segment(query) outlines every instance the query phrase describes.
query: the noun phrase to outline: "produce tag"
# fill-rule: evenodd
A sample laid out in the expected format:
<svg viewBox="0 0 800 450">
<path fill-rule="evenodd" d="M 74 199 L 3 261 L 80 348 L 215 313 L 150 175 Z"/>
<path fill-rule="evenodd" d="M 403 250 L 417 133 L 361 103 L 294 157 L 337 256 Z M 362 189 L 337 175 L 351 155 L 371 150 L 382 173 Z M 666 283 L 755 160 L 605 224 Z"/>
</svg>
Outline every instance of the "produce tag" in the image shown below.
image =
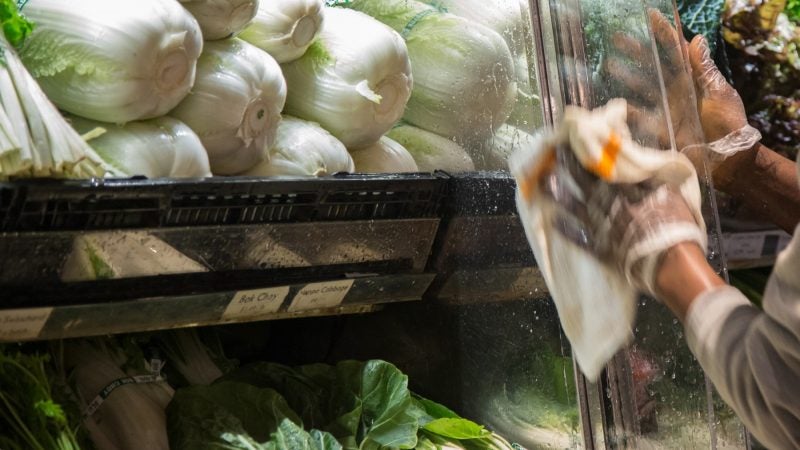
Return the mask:
<svg viewBox="0 0 800 450">
<path fill-rule="evenodd" d="M 353 278 L 346 280 L 308 284 L 297 293 L 288 309 L 289 312 L 303 311 L 308 310 L 331 308 L 340 305 L 351 288 L 354 282 Z"/>
<path fill-rule="evenodd" d="M 233 319 L 258 316 L 277 312 L 280 307 L 287 296 L 290 289 L 288 285 L 283 287 L 278 287 L 241 291 L 236 293 L 223 314 L 221 319 Z"/>
<path fill-rule="evenodd" d="M 724 235 L 723 242 L 727 258 L 732 261 L 756 259 L 774 256 L 787 247 L 791 239 L 790 235 L 782 231 L 771 231 L 769 232 L 761 232 L 733 233 Z"/>
<path fill-rule="evenodd" d="M 24 340 L 37 338 L 51 314 L 53 309 L 51 306 L 46 308 L 36 308 L 0 311 L 0 341 L 5 341 Z"/>
<path fill-rule="evenodd" d="M 122 386 L 130 384 L 139 384 L 159 382 L 165 380 L 160 374 L 152 374 L 150 375 L 143 375 L 121 378 L 113 381 L 106 386 L 89 404 L 84 411 L 83 415 L 85 418 L 93 415 L 99 408 L 106 399 L 110 396 L 113 391 Z"/>
</svg>

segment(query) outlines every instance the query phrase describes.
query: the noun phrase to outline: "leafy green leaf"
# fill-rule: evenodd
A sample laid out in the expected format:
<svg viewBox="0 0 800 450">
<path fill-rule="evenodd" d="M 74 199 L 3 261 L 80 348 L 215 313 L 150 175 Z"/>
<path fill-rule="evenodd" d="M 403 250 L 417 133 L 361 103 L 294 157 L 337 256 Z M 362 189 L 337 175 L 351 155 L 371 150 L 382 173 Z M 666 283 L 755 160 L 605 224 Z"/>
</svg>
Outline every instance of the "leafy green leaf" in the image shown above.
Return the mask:
<svg viewBox="0 0 800 450">
<path fill-rule="evenodd" d="M 460 440 L 469 439 L 476 439 L 488 437 L 491 433 L 483 427 L 469 420 L 461 418 L 440 418 L 428 423 L 424 427 L 425 430 L 443 437 Z"/>
<path fill-rule="evenodd" d="M 790 20 L 796 24 L 800 24 L 800 0 L 788 0 L 785 8 L 785 12 Z"/>
<path fill-rule="evenodd" d="M 0 448 L 12 450 L 21 449 L 43 449 L 66 450 L 79 448 L 78 437 L 71 431 L 78 428 L 80 417 L 67 416 L 62 406 L 55 401 L 50 381 L 54 376 L 48 354 L 15 352 L 8 351 L 9 347 L 0 345 L 0 422 L 0 430 L 3 430 L 0 440 Z"/>
<path fill-rule="evenodd" d="M 460 418 L 460 416 L 445 406 L 431 400 L 415 395 L 416 400 L 422 405 L 427 413 L 432 417 L 436 419 L 441 418 Z"/>
<path fill-rule="evenodd" d="M 252 442 L 264 443 L 270 440 L 271 435 L 285 418 L 299 424 L 301 419 L 289 408 L 282 396 L 272 389 L 255 387 L 249 384 L 229 381 L 224 381 L 208 386 L 195 386 L 178 390 L 167 410 L 170 445 L 172 449 L 187 449 L 197 450 L 230 448 L 235 449 L 249 447 L 241 446 Z"/>
<path fill-rule="evenodd" d="M 19 13 L 16 2 L 11 0 L 0 0 L 0 21 L 2 24 L 4 34 L 6 38 L 13 46 L 17 47 L 21 45 L 24 40 L 30 33 L 33 29 L 33 24 Z"/>
<path fill-rule="evenodd" d="M 705 37 L 713 53 L 714 48 L 721 25 L 721 18 L 725 5 L 725 0 L 677 0 L 677 5 L 680 19 L 683 27 L 691 32 L 692 35 L 701 34 Z"/>
<path fill-rule="evenodd" d="M 276 450 L 282 450 L 286 449 L 297 450 L 340 450 L 342 447 L 336 439 L 331 434 L 317 430 L 312 430 L 310 433 L 286 418 L 280 424 L 277 431 L 273 433 L 271 443 Z"/>
</svg>

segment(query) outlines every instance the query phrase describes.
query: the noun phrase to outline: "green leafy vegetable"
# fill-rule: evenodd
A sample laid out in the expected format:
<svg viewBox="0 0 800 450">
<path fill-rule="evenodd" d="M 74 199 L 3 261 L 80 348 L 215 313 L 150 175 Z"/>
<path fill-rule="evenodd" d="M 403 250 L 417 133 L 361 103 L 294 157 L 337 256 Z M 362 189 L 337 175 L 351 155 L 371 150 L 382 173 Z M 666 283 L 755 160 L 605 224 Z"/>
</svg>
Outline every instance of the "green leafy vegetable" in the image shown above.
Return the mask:
<svg viewBox="0 0 800 450">
<path fill-rule="evenodd" d="M 54 393 L 50 381 L 53 374 L 50 368 L 50 360 L 47 354 L 12 352 L 8 347 L 0 346 L 0 423 L 0 429 L 4 430 L 0 436 L 0 448 L 7 450 L 75 450 L 80 448 L 76 432 L 78 421 L 74 421 L 65 412 L 61 405 L 54 400 Z"/>
<path fill-rule="evenodd" d="M 283 397 L 272 389 L 260 388 L 244 383 L 224 381 L 208 386 L 195 386 L 178 390 L 167 409 L 167 424 L 169 432 L 170 447 L 174 450 L 186 449 L 197 450 L 229 448 L 249 448 L 244 444 L 265 443 L 271 439 L 271 434 L 277 430 L 285 418 L 300 425 L 301 420 L 290 408 Z M 254 445 L 253 448 L 262 448 Z"/>
<path fill-rule="evenodd" d="M 307 427 L 327 430 L 345 450 L 394 449 L 495 449 L 508 450 L 512 447 L 498 436 L 478 424 L 460 417 L 445 406 L 413 394 L 408 390 L 408 377 L 390 363 L 378 360 L 365 362 L 343 361 L 334 366 L 315 364 L 294 368 L 274 363 L 257 363 L 242 367 L 225 375 L 221 380 L 248 383 L 263 389 L 274 389 L 284 395 L 289 406 L 298 412 Z M 297 447 L 278 447 L 285 448 L 326 448 L 325 434 L 312 430 L 308 436 L 294 436 L 303 444 Z M 296 428 L 287 424 L 285 428 L 289 434 L 297 432 Z"/>
<path fill-rule="evenodd" d="M 483 427 L 473 422 L 464 419 L 456 418 L 440 418 L 427 423 L 423 428 L 428 431 L 441 436 L 459 440 L 466 439 L 477 439 L 487 437 L 492 434 Z"/>
<path fill-rule="evenodd" d="M 785 11 L 789 19 L 796 24 L 800 24 L 800 0 L 788 0 L 786 6 Z"/>
<path fill-rule="evenodd" d="M 2 22 L 3 31 L 6 39 L 15 47 L 19 47 L 33 29 L 33 24 L 20 14 L 15 1 L 9 0 L 2 0 L 0 3 L 0 22 Z"/>
<path fill-rule="evenodd" d="M 288 419 L 284 419 L 279 426 L 277 431 L 272 434 L 271 448 L 278 450 L 290 449 L 293 450 L 340 450 L 342 447 L 331 434 L 317 430 L 306 432 L 304 429 Z"/>
<path fill-rule="evenodd" d="M 682 26 L 693 35 L 700 34 L 704 36 L 709 44 L 713 53 L 721 25 L 721 19 L 723 11 L 725 7 L 725 0 L 677 0 L 678 11 Z"/>
</svg>

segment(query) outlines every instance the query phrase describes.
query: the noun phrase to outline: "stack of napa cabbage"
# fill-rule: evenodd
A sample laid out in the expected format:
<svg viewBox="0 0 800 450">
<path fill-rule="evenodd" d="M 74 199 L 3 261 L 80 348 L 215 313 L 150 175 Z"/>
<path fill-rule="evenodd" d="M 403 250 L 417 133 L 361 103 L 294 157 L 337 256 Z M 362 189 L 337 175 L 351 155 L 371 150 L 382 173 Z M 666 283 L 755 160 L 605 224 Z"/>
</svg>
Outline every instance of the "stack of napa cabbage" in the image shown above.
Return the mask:
<svg viewBox="0 0 800 450">
<path fill-rule="evenodd" d="M 269 157 L 268 149 L 274 141 L 286 94 L 286 85 L 278 63 L 267 53 L 233 36 L 242 31 L 256 15 L 259 2 L 236 0 L 122 0 L 111 2 L 100 0 L 39 0 L 22 4 L 23 12 L 36 26 L 19 50 L 22 60 L 50 99 L 61 109 L 72 114 L 75 126 L 118 174 L 154 177 L 204 177 L 212 174 L 233 175 L 251 168 Z"/>
<path fill-rule="evenodd" d="M 73 125 L 89 143 L 95 169 L 89 174 L 159 177 L 205 177 L 213 175 L 282 176 L 318 176 L 345 171 L 361 172 L 463 171 L 496 167 L 493 143 L 508 124 L 530 124 L 536 120 L 509 118 L 522 96 L 530 103 L 529 81 L 519 7 L 511 0 L 487 6 L 478 1 L 472 8 L 455 0 L 430 5 L 412 0 L 357 0 L 332 8 L 323 0 L 92 0 L 39 0 L 22 4 L 23 13 L 37 25 L 20 48 L 21 59 L 55 106 L 68 113 Z M 19 158 L 2 147 L 20 147 L 0 137 L 0 169 Z"/>
</svg>

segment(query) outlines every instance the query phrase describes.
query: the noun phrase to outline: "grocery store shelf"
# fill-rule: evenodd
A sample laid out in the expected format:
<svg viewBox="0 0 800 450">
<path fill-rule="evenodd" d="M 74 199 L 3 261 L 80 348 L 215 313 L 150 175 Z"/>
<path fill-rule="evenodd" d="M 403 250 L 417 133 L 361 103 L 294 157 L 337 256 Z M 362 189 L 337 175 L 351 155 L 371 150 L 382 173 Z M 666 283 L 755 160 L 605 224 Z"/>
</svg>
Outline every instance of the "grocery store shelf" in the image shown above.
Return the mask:
<svg viewBox="0 0 800 450">
<path fill-rule="evenodd" d="M 366 274 L 306 282 L 297 281 L 285 283 L 293 277 L 287 272 L 272 280 L 252 274 L 247 277 L 217 276 L 217 285 L 187 288 L 200 275 L 207 277 L 212 274 L 198 274 L 158 277 L 164 280 L 130 279 L 78 283 L 65 289 L 71 300 L 64 302 L 56 300 L 57 293 L 43 289 L 24 295 L 18 292 L 12 294 L 16 300 L 12 307 L 0 309 L 0 341 L 19 341 L 53 339 L 176 328 L 195 326 L 316 316 L 368 312 L 385 303 L 420 300 L 434 278 L 433 274 L 412 274 L 383 276 Z M 137 284 L 161 291 L 163 295 L 158 296 L 124 295 L 126 290 Z M 176 294 L 181 290 L 195 291 L 189 294 Z M 86 298 L 79 300 L 79 291 L 84 291 Z"/>
<path fill-rule="evenodd" d="M 68 230 L 100 230 L 140 228 L 306 222 L 311 221 L 374 220 L 426 217 L 437 217 L 447 183 L 447 176 L 419 174 L 385 175 L 344 174 L 321 178 L 289 178 L 222 177 L 199 180 L 98 179 L 75 181 L 51 180 L 26 180 L 0 184 L 0 231 L 12 232 Z"/>
<path fill-rule="evenodd" d="M 244 321 L 365 312 L 385 303 L 421 299 L 435 275 L 424 272 L 439 224 L 449 178 L 446 174 L 344 175 L 321 178 L 216 178 L 201 180 L 94 180 L 76 181 L 34 180 L 0 184 L 0 308 L 0 341 L 59 338 Z M 309 298 L 309 289 L 316 287 L 345 293 L 344 297 Z M 249 307 L 253 295 L 269 300 Z"/>
<path fill-rule="evenodd" d="M 324 178 L 227 178 L 200 180 L 97 180 L 75 181 L 34 180 L 0 184 L 0 335 L 2 340 L 47 339 L 241 321 L 278 319 L 291 317 L 366 312 L 382 304 L 423 298 L 462 303 L 505 301 L 546 297 L 547 290 L 525 237 L 514 203 L 514 180 L 505 172 L 483 172 L 463 174 L 340 175 Z M 731 269 L 768 264 L 789 236 L 773 231 L 723 235 Z M 85 278 L 65 277 L 66 270 L 89 243 L 118 258 L 109 268 L 117 274 Z M 321 307 L 297 309 L 291 306 L 304 286 L 353 279 L 345 297 Z M 246 291 L 280 288 L 283 301 L 263 314 L 223 315 L 228 307 Z M 145 264 L 136 255 L 157 254 Z M 122 270 L 127 260 L 139 261 L 132 269 Z M 39 324 L 42 310 L 47 312 L 46 320 Z"/>
<path fill-rule="evenodd" d="M 547 296 L 547 289 L 537 267 L 516 210 L 514 195 L 514 180 L 506 172 L 485 172 L 455 176 L 450 183 L 448 199 L 444 206 L 442 221 L 428 269 L 439 274 L 428 295 L 449 303 L 465 303 L 507 301 Z"/>
</svg>

